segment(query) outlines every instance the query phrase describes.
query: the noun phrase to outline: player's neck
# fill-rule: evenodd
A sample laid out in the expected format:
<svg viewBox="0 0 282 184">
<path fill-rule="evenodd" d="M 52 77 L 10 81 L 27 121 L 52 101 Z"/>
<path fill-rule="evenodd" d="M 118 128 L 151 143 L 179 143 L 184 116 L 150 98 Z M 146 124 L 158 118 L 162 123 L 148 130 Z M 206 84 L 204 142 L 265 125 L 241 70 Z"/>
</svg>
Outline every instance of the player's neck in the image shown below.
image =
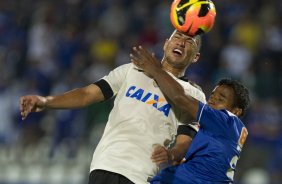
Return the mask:
<svg viewBox="0 0 282 184">
<path fill-rule="evenodd" d="M 176 77 L 178 78 L 184 76 L 185 70 L 187 68 L 177 68 L 170 65 L 166 62 L 163 62 L 162 65 L 163 70 L 164 70 L 171 73 L 172 74 Z"/>
</svg>

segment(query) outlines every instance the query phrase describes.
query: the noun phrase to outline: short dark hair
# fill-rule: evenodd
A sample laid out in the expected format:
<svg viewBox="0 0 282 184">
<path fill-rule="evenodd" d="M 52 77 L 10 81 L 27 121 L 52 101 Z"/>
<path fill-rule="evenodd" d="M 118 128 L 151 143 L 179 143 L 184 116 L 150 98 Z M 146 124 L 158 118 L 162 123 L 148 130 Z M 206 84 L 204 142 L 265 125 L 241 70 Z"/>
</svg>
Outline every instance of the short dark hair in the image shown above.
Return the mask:
<svg viewBox="0 0 282 184">
<path fill-rule="evenodd" d="M 238 107 L 238 108 L 242 109 L 242 113 L 240 117 L 244 116 L 250 104 L 249 92 L 247 88 L 242 84 L 239 82 L 235 80 L 229 79 L 222 79 L 216 84 L 220 86 L 223 85 L 225 85 L 232 88 L 234 92 L 235 96 L 234 97 L 234 107 Z"/>
</svg>

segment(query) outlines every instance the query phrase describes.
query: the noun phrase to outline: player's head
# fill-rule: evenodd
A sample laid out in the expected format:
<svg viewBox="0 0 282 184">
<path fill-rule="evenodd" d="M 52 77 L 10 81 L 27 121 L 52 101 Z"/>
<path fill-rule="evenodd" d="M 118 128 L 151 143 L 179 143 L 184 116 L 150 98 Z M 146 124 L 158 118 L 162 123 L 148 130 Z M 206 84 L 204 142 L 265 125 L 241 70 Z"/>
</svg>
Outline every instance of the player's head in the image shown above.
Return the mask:
<svg viewBox="0 0 282 184">
<path fill-rule="evenodd" d="M 212 107 L 216 109 L 225 109 L 231 112 L 239 117 L 242 117 L 245 113 L 248 107 L 250 102 L 249 93 L 245 86 L 242 85 L 242 84 L 235 80 L 227 79 L 221 79 L 217 84 L 210 97 L 208 101 L 208 104 Z"/>
<path fill-rule="evenodd" d="M 176 30 L 172 33 L 172 34 L 169 39 L 167 39 L 164 45 L 163 49 L 164 51 L 164 55 L 163 62 L 167 62 L 170 65 L 176 68 L 183 69 L 187 68 L 191 63 L 196 63 L 200 56 L 201 38 L 200 36 L 196 36 L 192 37 L 185 34 Z"/>
</svg>

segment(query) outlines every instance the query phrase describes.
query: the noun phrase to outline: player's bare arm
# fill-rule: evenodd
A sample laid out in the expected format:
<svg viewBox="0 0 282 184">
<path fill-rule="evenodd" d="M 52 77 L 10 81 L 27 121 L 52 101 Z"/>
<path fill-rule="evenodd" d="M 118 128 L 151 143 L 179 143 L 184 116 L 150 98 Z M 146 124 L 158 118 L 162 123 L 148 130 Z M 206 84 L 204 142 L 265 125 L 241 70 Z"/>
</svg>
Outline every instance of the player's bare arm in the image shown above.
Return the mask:
<svg viewBox="0 0 282 184">
<path fill-rule="evenodd" d="M 84 107 L 92 103 L 98 102 L 104 100 L 104 97 L 99 87 L 94 84 L 92 84 L 82 88 L 78 88 L 56 96 L 46 96 L 46 97 L 34 95 L 30 95 L 24 96 L 20 98 L 20 112 L 23 120 L 27 117 L 30 112 L 39 112 L 47 108 L 52 109 L 68 109 Z"/>
<path fill-rule="evenodd" d="M 188 149 L 192 141 L 192 138 L 186 135 L 178 135 L 176 139 L 176 142 L 174 146 L 170 149 L 166 149 L 164 146 L 158 145 L 155 146 L 153 152 L 151 156 L 152 161 L 158 165 L 162 163 L 171 163 L 174 165 L 176 165 L 180 163 L 184 157 L 186 152 Z"/>
<path fill-rule="evenodd" d="M 177 164 L 179 164 L 183 159 L 186 153 L 189 148 L 189 147 L 192 142 L 192 138 L 190 136 L 186 135 L 178 135 L 176 139 L 176 142 L 173 148 L 171 148 L 170 153 L 172 155 L 173 159 L 173 161 L 172 159 L 174 165 Z"/>
<path fill-rule="evenodd" d="M 163 93 L 175 104 L 181 109 L 189 114 L 192 118 L 196 119 L 198 108 L 198 104 L 199 102 L 190 96 L 185 95 L 184 89 L 183 89 L 181 85 L 176 82 L 168 73 L 161 69 L 161 65 L 159 61 L 155 58 L 154 54 L 149 53 L 148 51 L 141 46 L 137 47 L 133 48 L 134 53 L 130 55 L 131 61 L 138 67 L 144 70 L 144 72 L 148 74 L 150 76 L 155 79 Z"/>
</svg>

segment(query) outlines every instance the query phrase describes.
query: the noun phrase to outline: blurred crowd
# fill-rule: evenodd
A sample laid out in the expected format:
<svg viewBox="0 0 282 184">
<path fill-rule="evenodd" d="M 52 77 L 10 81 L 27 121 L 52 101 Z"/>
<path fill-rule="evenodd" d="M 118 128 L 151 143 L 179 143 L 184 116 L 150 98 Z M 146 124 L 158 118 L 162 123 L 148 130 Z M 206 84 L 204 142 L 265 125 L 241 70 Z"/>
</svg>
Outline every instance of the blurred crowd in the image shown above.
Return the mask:
<svg viewBox="0 0 282 184">
<path fill-rule="evenodd" d="M 30 115 L 26 120 L 22 121 L 19 112 L 19 97 L 28 94 L 37 94 L 41 95 L 56 94 L 92 83 L 105 75 L 114 68 L 123 64 L 130 62 L 129 55 L 133 46 L 141 45 L 155 52 L 157 57 L 162 55 L 162 46 L 173 30 L 169 20 L 169 13 L 171 1 L 145 0 L 25 0 L 18 1 L 11 0 L 0 0 L 0 168 L 0 184 L 75 184 L 86 183 L 92 153 L 102 133 L 112 104 L 111 100 L 82 109 L 72 110 L 47 111 Z M 211 91 L 211 87 L 222 77 L 237 79 L 247 85 L 251 92 L 252 102 L 250 110 L 243 119 L 249 131 L 248 139 L 238 164 L 238 170 L 235 175 L 236 184 L 279 184 L 282 180 L 282 122 L 281 118 L 282 98 L 282 20 L 282 0 L 214 0 L 217 11 L 216 22 L 212 31 L 203 36 L 200 60 L 187 71 L 187 77 L 200 85 L 208 96 Z"/>
</svg>

